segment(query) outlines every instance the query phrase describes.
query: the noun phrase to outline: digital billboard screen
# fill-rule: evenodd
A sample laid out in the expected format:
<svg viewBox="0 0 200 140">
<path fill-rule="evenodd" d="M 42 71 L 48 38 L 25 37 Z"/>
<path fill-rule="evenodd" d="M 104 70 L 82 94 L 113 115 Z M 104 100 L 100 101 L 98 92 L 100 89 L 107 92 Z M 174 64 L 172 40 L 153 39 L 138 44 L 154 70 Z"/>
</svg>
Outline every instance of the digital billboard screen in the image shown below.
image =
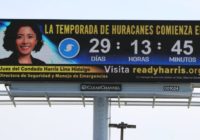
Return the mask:
<svg viewBox="0 0 200 140">
<path fill-rule="evenodd" d="M 78 82 L 200 82 L 200 21 L 185 21 L 163 20 L 47 20 L 9 19 L 0 19 L 0 81 L 55 81 Z"/>
</svg>

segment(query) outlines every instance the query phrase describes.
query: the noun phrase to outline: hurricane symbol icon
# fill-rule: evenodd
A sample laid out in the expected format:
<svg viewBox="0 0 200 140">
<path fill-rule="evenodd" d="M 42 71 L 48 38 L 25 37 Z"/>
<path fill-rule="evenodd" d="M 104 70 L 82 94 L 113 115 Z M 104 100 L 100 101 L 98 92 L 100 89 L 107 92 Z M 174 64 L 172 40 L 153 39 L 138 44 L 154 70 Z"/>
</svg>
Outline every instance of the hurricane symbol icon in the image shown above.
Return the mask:
<svg viewBox="0 0 200 140">
<path fill-rule="evenodd" d="M 65 58 L 73 58 L 77 56 L 80 50 L 80 46 L 77 40 L 76 40 L 72 38 L 66 38 L 62 40 L 59 44 L 58 50 L 60 55 Z"/>
<path fill-rule="evenodd" d="M 68 44 L 66 47 L 65 51 L 68 52 L 70 52 L 72 50 L 73 46 L 72 44 Z"/>
</svg>

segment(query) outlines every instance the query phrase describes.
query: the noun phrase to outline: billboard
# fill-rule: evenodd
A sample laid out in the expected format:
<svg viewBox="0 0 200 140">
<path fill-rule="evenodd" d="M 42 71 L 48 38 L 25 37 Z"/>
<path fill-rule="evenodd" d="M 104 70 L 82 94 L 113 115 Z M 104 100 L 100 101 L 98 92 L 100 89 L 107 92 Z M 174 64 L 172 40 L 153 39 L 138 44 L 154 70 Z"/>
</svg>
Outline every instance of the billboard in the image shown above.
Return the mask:
<svg viewBox="0 0 200 140">
<path fill-rule="evenodd" d="M 200 21 L 144 20 L 50 20 L 0 19 L 0 81 L 55 81 L 78 82 L 200 82 Z"/>
</svg>

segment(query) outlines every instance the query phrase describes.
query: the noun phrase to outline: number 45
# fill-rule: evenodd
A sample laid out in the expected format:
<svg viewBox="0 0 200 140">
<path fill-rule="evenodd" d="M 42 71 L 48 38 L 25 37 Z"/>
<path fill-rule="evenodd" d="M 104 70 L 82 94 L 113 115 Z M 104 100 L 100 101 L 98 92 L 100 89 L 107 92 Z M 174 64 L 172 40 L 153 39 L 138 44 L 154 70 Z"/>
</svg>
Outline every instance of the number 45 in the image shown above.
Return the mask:
<svg viewBox="0 0 200 140">
<path fill-rule="evenodd" d="M 183 43 L 183 45 L 180 40 L 177 40 L 176 42 L 171 49 L 171 52 L 175 52 L 177 55 L 181 55 L 181 53 L 185 54 L 186 55 L 191 55 L 193 52 L 193 46 L 192 45 L 193 41 L 191 40 L 185 40 Z"/>
</svg>

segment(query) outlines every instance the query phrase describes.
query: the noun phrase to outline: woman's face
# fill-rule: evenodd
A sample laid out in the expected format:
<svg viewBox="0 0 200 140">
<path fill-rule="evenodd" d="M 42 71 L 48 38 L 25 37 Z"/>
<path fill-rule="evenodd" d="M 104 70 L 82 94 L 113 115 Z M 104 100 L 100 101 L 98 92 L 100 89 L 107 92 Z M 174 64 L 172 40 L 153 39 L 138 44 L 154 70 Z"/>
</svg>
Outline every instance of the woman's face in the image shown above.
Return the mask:
<svg viewBox="0 0 200 140">
<path fill-rule="evenodd" d="M 32 29 L 31 27 L 27 26 L 22 26 L 24 27 L 20 27 L 17 33 L 16 43 L 16 47 L 19 53 L 19 55 L 30 55 L 32 51 L 35 47 L 37 43 L 37 39 L 36 34 Z"/>
</svg>

